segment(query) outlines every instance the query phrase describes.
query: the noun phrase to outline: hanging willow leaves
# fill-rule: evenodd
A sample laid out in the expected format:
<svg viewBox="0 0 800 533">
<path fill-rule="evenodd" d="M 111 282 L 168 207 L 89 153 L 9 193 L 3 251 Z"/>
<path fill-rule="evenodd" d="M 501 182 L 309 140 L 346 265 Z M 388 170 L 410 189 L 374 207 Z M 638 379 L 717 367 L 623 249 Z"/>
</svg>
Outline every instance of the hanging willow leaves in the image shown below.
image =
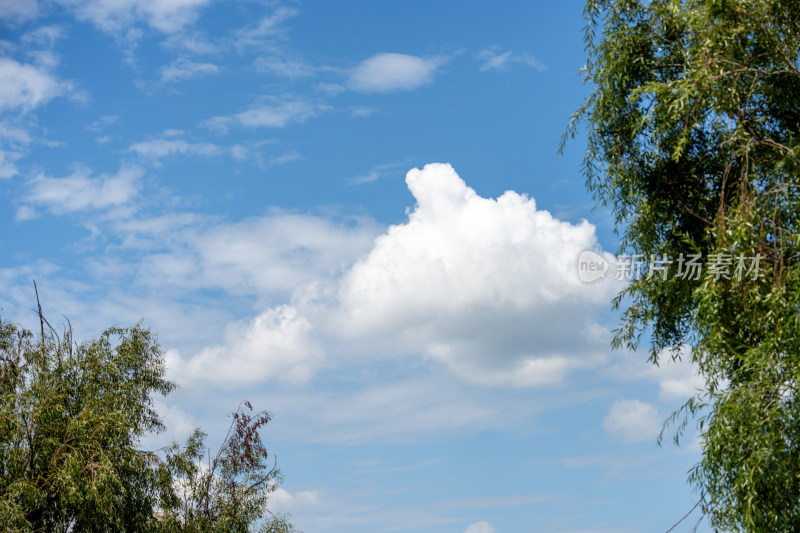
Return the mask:
<svg viewBox="0 0 800 533">
<path fill-rule="evenodd" d="M 587 126 L 588 150 L 584 167 L 587 183 L 598 203 L 613 210 L 621 238 L 620 252 L 672 258 L 667 276 L 644 276 L 632 282 L 614 302 L 623 309 L 623 320 L 614 341 L 617 347 L 637 348 L 646 337 L 653 364 L 663 357 L 678 357 L 685 345 L 705 380 L 706 389 L 687 402 L 683 414 L 696 415 L 703 438 L 703 456 L 689 477 L 704 498 L 703 506 L 715 527 L 731 531 L 800 531 L 800 407 L 797 394 L 800 383 L 800 83 L 800 4 L 795 0 L 591 0 L 586 4 L 586 80 L 594 90 L 573 118 L 565 138 L 575 134 L 581 122 Z M 700 254 L 704 273 L 695 279 L 680 275 L 680 255 Z M 758 258 L 757 269 L 736 272 L 736 258 Z"/>
</svg>

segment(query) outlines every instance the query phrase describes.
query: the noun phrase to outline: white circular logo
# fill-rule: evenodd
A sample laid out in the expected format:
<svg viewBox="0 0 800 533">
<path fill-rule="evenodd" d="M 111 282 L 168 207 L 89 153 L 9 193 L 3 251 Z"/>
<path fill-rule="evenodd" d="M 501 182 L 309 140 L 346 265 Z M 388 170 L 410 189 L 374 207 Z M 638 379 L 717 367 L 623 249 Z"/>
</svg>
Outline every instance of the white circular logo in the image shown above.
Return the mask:
<svg viewBox="0 0 800 533">
<path fill-rule="evenodd" d="M 605 277 L 609 269 L 609 265 L 606 259 L 597 252 L 590 250 L 585 250 L 579 255 L 578 262 L 578 275 L 580 280 L 585 283 L 591 283 L 596 281 Z"/>
</svg>

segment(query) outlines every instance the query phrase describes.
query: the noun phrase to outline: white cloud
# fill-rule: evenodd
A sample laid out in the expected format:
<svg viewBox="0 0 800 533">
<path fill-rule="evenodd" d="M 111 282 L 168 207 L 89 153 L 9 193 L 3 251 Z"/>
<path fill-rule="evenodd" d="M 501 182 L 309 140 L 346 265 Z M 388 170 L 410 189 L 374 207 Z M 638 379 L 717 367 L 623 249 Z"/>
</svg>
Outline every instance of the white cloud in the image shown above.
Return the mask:
<svg viewBox="0 0 800 533">
<path fill-rule="evenodd" d="M 152 289 L 195 291 L 200 288 L 221 289 L 231 295 L 261 298 L 286 297 L 299 286 L 331 283 L 357 259 L 368 251 L 378 229 L 373 221 L 366 219 L 347 219 L 340 221 L 328 218 L 273 210 L 264 216 L 245 219 L 237 222 L 222 222 L 214 218 L 184 213 L 151 218 L 115 220 L 112 230 L 119 235 L 120 247 L 127 250 L 139 250 L 142 254 L 138 261 L 130 266 L 126 275 L 135 277 L 136 282 Z"/>
<path fill-rule="evenodd" d="M 353 260 L 368 250 L 377 229 L 368 221 L 356 221 L 355 225 L 341 224 L 319 217 L 276 211 L 266 216 L 247 219 L 237 223 L 220 225 L 191 237 L 189 244 L 198 256 L 189 259 L 200 267 L 198 278 L 211 286 L 220 286 L 236 293 L 265 293 L 275 291 L 290 291 L 299 285 L 332 278 L 351 265 Z"/>
<path fill-rule="evenodd" d="M 507 51 L 503 52 L 499 47 L 490 47 L 480 52 L 476 57 L 483 63 L 480 68 L 481 71 L 495 70 L 496 71 L 507 71 L 514 65 L 522 65 L 530 67 L 540 71 L 546 68 L 539 60 L 529 54 L 521 53 L 515 53 L 511 51 Z"/>
<path fill-rule="evenodd" d="M 131 145 L 128 150 L 136 153 L 141 156 L 153 159 L 157 159 L 173 155 L 178 155 L 213 156 L 221 154 L 223 149 L 213 144 L 203 142 L 199 143 L 193 143 L 179 139 L 155 139 L 151 140 L 138 142 Z"/>
<path fill-rule="evenodd" d="M 253 319 L 228 325 L 225 344 L 207 348 L 185 362 L 174 354 L 166 361 L 174 375 L 184 381 L 210 381 L 222 386 L 257 382 L 272 378 L 295 383 L 303 383 L 309 380 L 315 371 L 324 364 L 323 350 L 316 339 L 311 324 L 290 306 L 280 306 L 263 312 Z"/>
<path fill-rule="evenodd" d="M 593 226 L 586 221 L 575 225 L 555 219 L 550 213 L 536 209 L 534 200 L 510 191 L 495 200 L 479 197 L 448 165 L 434 164 L 410 171 L 405 179 L 418 204 L 406 223 L 393 226 L 375 242 L 374 249 L 345 276 L 339 292 L 341 311 L 336 313 L 335 326 L 344 336 L 390 338 L 409 349 L 421 350 L 428 356 L 442 362 L 467 380 L 488 384 L 541 385 L 560 381 L 571 369 L 594 365 L 604 358 L 608 343 L 605 330 L 593 322 L 594 315 L 608 304 L 616 289 L 612 284 L 583 285 L 576 275 L 578 253 L 597 244 Z"/>
<path fill-rule="evenodd" d="M 283 127 L 291 123 L 302 122 L 314 116 L 327 109 L 326 106 L 313 104 L 301 99 L 288 97 L 280 98 L 271 97 L 266 99 L 268 103 L 258 104 L 234 115 L 214 117 L 205 121 L 205 126 L 224 132 L 232 125 L 236 124 L 248 127 L 273 127 L 278 128 Z"/>
<path fill-rule="evenodd" d="M 47 49 L 52 49 L 58 39 L 62 38 L 66 35 L 64 29 L 56 25 L 50 25 L 48 26 L 41 26 L 33 30 L 28 32 L 21 36 L 20 41 L 31 47 L 37 47 Z"/>
<path fill-rule="evenodd" d="M 191 61 L 184 58 L 180 58 L 173 61 L 168 65 L 161 68 L 161 83 L 170 83 L 189 79 L 200 76 L 219 73 L 219 66 L 209 63 L 200 63 Z"/>
<path fill-rule="evenodd" d="M 496 533 L 497 529 L 493 525 L 488 522 L 484 521 L 480 521 L 469 525 L 466 529 L 464 533 Z"/>
<path fill-rule="evenodd" d="M 375 108 L 365 107 L 359 106 L 355 106 L 350 108 L 351 114 L 354 117 L 364 117 L 372 115 L 375 111 Z"/>
<path fill-rule="evenodd" d="M 342 93 L 342 92 L 346 91 L 346 87 L 339 84 L 331 83 L 319 83 L 315 85 L 315 90 L 326 94 L 327 95 L 332 97 Z"/>
<path fill-rule="evenodd" d="M 280 77 L 291 79 L 296 79 L 313 76 L 318 69 L 301 60 L 287 59 L 273 56 L 257 58 L 253 65 L 257 70 Z"/>
<path fill-rule="evenodd" d="M 365 60 L 351 71 L 348 83 L 349 87 L 354 90 L 368 93 L 415 89 L 431 82 L 437 69 L 444 64 L 445 60 L 439 57 L 425 59 L 410 55 L 394 53 L 380 53 Z"/>
<path fill-rule="evenodd" d="M 22 23 L 37 17 L 39 13 L 39 8 L 37 0 L 0 0 L 0 20 L 7 21 L 14 23 Z"/>
<path fill-rule="evenodd" d="M 238 161 L 242 161 L 248 158 L 250 154 L 250 152 L 248 148 L 239 144 L 231 146 L 230 151 L 231 155 L 234 159 Z"/>
<path fill-rule="evenodd" d="M 189 52 L 200 55 L 211 54 L 218 52 L 219 48 L 216 44 L 209 42 L 203 36 L 197 32 L 185 31 L 168 36 L 163 43 L 163 46 L 170 49 L 182 49 Z"/>
<path fill-rule="evenodd" d="M 0 140 L 5 141 L 15 146 L 22 146 L 30 144 L 32 140 L 29 132 L 25 129 L 14 126 L 4 121 L 0 121 Z"/>
<path fill-rule="evenodd" d="M 166 428 L 167 435 L 160 435 L 156 438 L 161 441 L 182 441 L 193 432 L 197 425 L 193 417 L 176 405 L 168 403 L 165 399 L 156 397 L 153 401 L 154 407 L 161 417 Z M 151 435 L 151 440 L 155 440 L 155 435 Z"/>
<path fill-rule="evenodd" d="M 94 121 L 85 128 L 88 132 L 89 131 L 96 133 L 102 133 L 106 128 L 115 124 L 119 121 L 119 116 L 103 115 L 98 119 Z"/>
<path fill-rule="evenodd" d="M 317 113 L 317 109 L 306 102 L 299 100 L 290 100 L 276 103 L 272 105 L 261 105 L 255 106 L 245 111 L 238 113 L 235 117 L 242 125 L 250 127 L 282 127 L 292 122 L 302 122 L 313 116 Z"/>
<path fill-rule="evenodd" d="M 137 167 L 124 167 L 115 175 L 105 175 L 95 178 L 90 177 L 88 171 L 82 169 L 65 178 L 52 178 L 41 174 L 29 181 L 29 192 L 24 198 L 25 202 L 33 206 L 42 206 L 54 213 L 59 214 L 87 210 L 100 210 L 129 203 L 138 193 L 138 182 L 143 173 Z"/>
<path fill-rule="evenodd" d="M 272 14 L 262 18 L 256 26 L 238 31 L 236 37 L 235 45 L 240 48 L 242 47 L 263 46 L 273 38 L 281 33 L 281 24 L 285 21 L 299 14 L 299 10 L 292 7 L 278 6 Z"/>
<path fill-rule="evenodd" d="M 16 160 L 23 156 L 21 153 L 13 151 L 8 151 L 0 150 L 0 179 L 4 179 L 12 177 L 19 173 L 15 164 Z"/>
<path fill-rule="evenodd" d="M 9 58 L 0 58 L 0 111 L 14 109 L 29 110 L 45 103 L 55 97 L 70 91 L 70 85 L 60 82 L 53 76 L 44 70 L 31 65 L 19 63 Z"/>
<path fill-rule="evenodd" d="M 151 27 L 164 33 L 174 33 L 194 22 L 197 18 L 201 9 L 209 4 L 211 0 L 58 0 L 63 4 L 75 10 L 78 18 L 90 21 L 104 31 L 112 33 L 122 33 L 137 23 L 143 22 Z"/>
<path fill-rule="evenodd" d="M 400 163 L 388 163 L 374 166 L 367 172 L 347 179 L 347 182 L 355 185 L 358 184 L 370 183 L 386 177 L 398 174 L 403 165 Z"/>
<path fill-rule="evenodd" d="M 659 384 L 659 400 L 669 402 L 684 401 L 705 389 L 705 381 L 696 365 L 691 361 L 691 352 L 689 346 L 682 346 L 676 353 L 677 358 L 673 360 L 673 354 L 666 350 L 659 355 L 659 365 L 654 365 L 638 352 L 628 352 L 621 354 L 621 361 L 610 368 L 608 373 L 612 378 L 627 380 L 642 379 Z"/>
<path fill-rule="evenodd" d="M 296 151 L 291 151 L 274 157 L 269 160 L 269 164 L 274 165 L 281 165 L 285 164 L 302 159 L 302 156 Z"/>
<path fill-rule="evenodd" d="M 630 443 L 652 440 L 657 437 L 661 429 L 662 421 L 657 409 L 654 405 L 636 400 L 628 400 L 623 399 L 615 401 L 602 424 L 605 431 L 615 438 Z"/>
<path fill-rule="evenodd" d="M 510 191 L 495 199 L 482 198 L 463 182 L 449 165 L 434 164 L 408 172 L 406 182 L 418 203 L 405 223 L 391 227 L 375 240 L 378 229 L 370 220 L 346 220 L 274 210 L 265 215 L 229 223 L 207 217 L 115 218 L 108 223 L 120 239 L 116 247 L 138 258 L 121 265 L 105 262 L 118 279 L 158 294 L 162 289 L 176 296 L 201 289 L 222 290 L 232 296 L 255 300 L 264 313 L 244 321 L 240 310 L 218 326 L 230 323 L 226 340 L 207 343 L 215 347 L 185 353 L 177 360 L 190 381 L 213 375 L 224 385 L 243 380 L 250 383 L 289 376 L 299 382 L 309 379 L 321 365 L 423 355 L 429 364 L 469 382 L 490 385 L 532 386 L 559 383 L 572 369 L 593 367 L 606 359 L 608 334 L 594 319 L 617 289 L 603 284 L 585 285 L 578 280 L 576 260 L 581 250 L 597 245 L 593 226 L 587 222 L 575 224 L 559 221 L 529 198 Z M 40 207 L 56 212 L 98 209 L 127 203 L 135 197 L 141 170 L 94 178 L 84 171 L 59 179 L 40 176 L 30 182 L 31 190 L 18 217 L 30 216 Z M 161 156 L 180 152 L 172 138 L 141 147 L 141 153 Z M 245 366 L 262 364 L 263 369 L 248 373 Z M 282 339 L 282 346 L 269 346 L 268 338 Z M 323 358 L 319 343 L 324 342 L 329 355 Z M 431 416 L 432 425 L 441 423 L 441 416 Z"/>
<path fill-rule="evenodd" d="M 292 513 L 299 509 L 319 505 L 322 495 L 321 491 L 311 490 L 299 491 L 293 494 L 280 487 L 276 487 L 274 491 L 269 497 L 267 508 L 273 513 Z"/>
<path fill-rule="evenodd" d="M 15 221 L 20 222 L 35 219 L 37 215 L 34 209 L 28 206 L 24 205 L 18 208 L 15 214 Z"/>
</svg>

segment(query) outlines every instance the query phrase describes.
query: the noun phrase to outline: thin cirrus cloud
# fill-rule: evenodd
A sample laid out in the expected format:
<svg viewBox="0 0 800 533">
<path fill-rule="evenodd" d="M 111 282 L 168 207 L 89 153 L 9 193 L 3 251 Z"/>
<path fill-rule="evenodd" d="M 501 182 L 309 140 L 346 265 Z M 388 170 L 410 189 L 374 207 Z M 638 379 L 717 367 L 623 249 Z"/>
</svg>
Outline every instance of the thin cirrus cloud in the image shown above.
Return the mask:
<svg viewBox="0 0 800 533">
<path fill-rule="evenodd" d="M 351 184 L 356 185 L 374 182 L 392 175 L 399 174 L 403 165 L 400 163 L 388 163 L 374 166 L 366 172 L 347 179 L 346 181 Z"/>
<path fill-rule="evenodd" d="M 377 93 L 415 89 L 430 83 L 433 79 L 436 71 L 447 61 L 443 58 L 437 57 L 425 59 L 415 56 L 397 53 L 379 53 L 365 60 L 351 70 L 347 84 L 350 89 L 361 92 L 370 93 Z"/>
<path fill-rule="evenodd" d="M 260 47 L 270 43 L 274 38 L 282 33 L 282 24 L 287 20 L 298 15 L 300 11 L 294 7 L 282 6 L 278 6 L 271 14 L 261 19 L 257 25 L 239 30 L 235 34 L 235 39 L 234 43 L 235 47 L 240 49 L 248 47 Z"/>
<path fill-rule="evenodd" d="M 209 143 L 204 142 L 194 143 L 179 139 L 154 139 L 152 140 L 142 141 L 132 144 L 127 150 L 133 152 L 143 157 L 155 160 L 174 155 L 193 156 L 213 156 L 221 154 L 223 150 L 219 146 Z"/>
<path fill-rule="evenodd" d="M 35 0 L 5 0 L 0 2 L 0 20 L 7 21 L 14 23 L 21 23 L 36 18 L 39 13 L 39 3 Z"/>
<path fill-rule="evenodd" d="M 144 173 L 138 167 L 124 167 L 115 174 L 91 177 L 89 170 L 82 169 L 65 178 L 54 178 L 41 174 L 29 181 L 29 193 L 24 197 L 24 203 L 17 212 L 17 221 L 35 217 L 35 208 L 40 207 L 56 214 L 66 214 L 79 211 L 102 210 L 127 204 L 138 194 L 138 183 Z"/>
<path fill-rule="evenodd" d="M 123 1 L 109 0 L 57 0 L 62 4 L 74 11 L 78 19 L 89 21 L 102 30 L 114 34 L 123 34 L 133 26 L 142 23 L 163 33 L 173 33 L 181 30 L 195 21 L 203 8 L 210 4 L 212 0 L 127 0 Z"/>
<path fill-rule="evenodd" d="M 184 58 L 180 58 L 173 61 L 160 69 L 161 83 L 174 83 L 202 76 L 216 74 L 220 70 L 217 65 L 210 63 L 200 63 L 191 61 Z"/>
<path fill-rule="evenodd" d="M 133 269 L 140 280 L 152 288 L 172 287 L 190 291 L 200 288 L 221 289 L 233 295 L 263 295 L 288 294 L 300 285 L 328 280 L 339 275 L 359 257 L 368 252 L 378 230 L 374 222 L 367 220 L 336 221 L 317 216 L 274 210 L 268 214 L 231 223 L 209 225 L 211 221 L 197 217 L 128 221 L 118 229 L 124 241 L 149 251 Z M 164 241 L 171 243 L 169 249 L 163 250 Z"/>
<path fill-rule="evenodd" d="M 293 80 L 302 78 L 313 77 L 321 68 L 309 64 L 299 59 L 288 59 L 275 56 L 267 56 L 256 59 L 253 64 L 254 68 L 259 71 L 279 77 Z"/>
<path fill-rule="evenodd" d="M 278 166 L 302 159 L 302 156 L 296 151 L 290 151 L 274 157 L 269 159 L 269 164 L 272 165 Z"/>
<path fill-rule="evenodd" d="M 205 127 L 225 133 L 230 127 L 235 125 L 253 128 L 262 127 L 279 128 L 284 127 L 292 123 L 301 123 L 329 109 L 326 105 L 313 103 L 296 97 L 266 97 L 264 103 L 256 104 L 236 114 L 212 117 L 202 123 Z"/>
<path fill-rule="evenodd" d="M 481 71 L 505 71 L 510 70 L 512 66 L 519 65 L 530 67 L 540 71 L 546 69 L 545 65 L 535 57 L 525 53 L 518 53 L 510 51 L 503 51 L 498 47 L 490 47 L 478 53 L 476 57 L 482 64 L 480 68 Z"/>
<path fill-rule="evenodd" d="M 473 387 L 443 376 L 429 375 L 417 375 L 404 379 L 378 383 L 371 382 L 352 390 L 310 390 L 273 392 L 268 388 L 260 388 L 261 403 L 271 405 L 283 414 L 287 422 L 280 431 L 297 441 L 308 443 L 324 443 L 349 445 L 382 442 L 394 444 L 415 442 L 423 435 L 428 437 L 450 433 L 507 427 L 519 421 L 533 418 L 541 406 L 526 404 L 509 405 L 503 390 L 485 391 L 477 396 Z"/>
</svg>

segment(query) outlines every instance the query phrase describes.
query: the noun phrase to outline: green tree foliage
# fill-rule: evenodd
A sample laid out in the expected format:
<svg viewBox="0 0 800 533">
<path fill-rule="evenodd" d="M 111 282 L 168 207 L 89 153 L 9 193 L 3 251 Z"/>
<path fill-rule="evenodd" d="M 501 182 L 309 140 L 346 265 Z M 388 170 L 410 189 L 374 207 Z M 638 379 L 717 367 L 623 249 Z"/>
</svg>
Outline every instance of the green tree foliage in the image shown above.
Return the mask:
<svg viewBox="0 0 800 533">
<path fill-rule="evenodd" d="M 208 469 L 204 470 L 199 464 L 207 452 L 202 431 L 196 430 L 183 448 L 175 444 L 159 453 L 138 449 L 142 436 L 165 428 L 151 401 L 155 394 L 167 395 L 176 385 L 166 379 L 162 353 L 151 332 L 141 327 L 108 329 L 99 338 L 77 345 L 68 329 L 60 339 L 42 317 L 41 335 L 0 320 L 0 530 L 27 532 L 183 532 L 250 531 L 260 527 L 262 531 L 283 532 L 293 531 L 285 516 L 265 519 L 267 494 L 276 488 L 278 472 L 267 463 L 267 453 L 258 432 L 270 419 L 265 412 L 252 417 L 249 403 L 234 413 L 230 432 Z"/>
<path fill-rule="evenodd" d="M 787 0 L 591 0 L 586 5 L 588 58 L 584 73 L 594 90 L 572 121 L 568 136 L 583 122 L 587 126 L 588 150 L 584 165 L 587 182 L 597 201 L 613 210 L 621 237 L 620 252 L 670 260 L 668 276 L 646 274 L 632 283 L 614 302 L 624 308 L 622 325 L 616 333 L 615 345 L 636 348 L 643 336 L 649 337 L 652 363 L 687 346 L 706 381 L 706 390 L 691 399 L 677 415 L 696 414 L 703 437 L 703 457 L 690 474 L 714 526 L 729 531 L 800 532 L 800 356 L 800 160 L 800 1 Z M 701 254 L 704 271 L 696 278 L 680 275 L 680 255 Z M 761 257 L 758 271 L 736 271 L 738 258 Z"/>
<path fill-rule="evenodd" d="M 175 491 L 175 499 L 162 514 L 163 531 L 236 533 L 250 531 L 251 524 L 260 522 L 264 515 L 269 494 L 277 488 L 281 476 L 274 461 L 270 465 L 268 453 L 260 437 L 259 429 L 270 421 L 270 415 L 264 411 L 251 416 L 252 407 L 247 401 L 233 415 L 232 423 L 220 448 L 213 456 L 204 443 L 206 434 L 196 429 L 182 449 L 174 443 L 166 460 Z M 272 516 L 258 530 L 264 533 L 290 533 L 293 529 L 284 516 Z"/>
</svg>

